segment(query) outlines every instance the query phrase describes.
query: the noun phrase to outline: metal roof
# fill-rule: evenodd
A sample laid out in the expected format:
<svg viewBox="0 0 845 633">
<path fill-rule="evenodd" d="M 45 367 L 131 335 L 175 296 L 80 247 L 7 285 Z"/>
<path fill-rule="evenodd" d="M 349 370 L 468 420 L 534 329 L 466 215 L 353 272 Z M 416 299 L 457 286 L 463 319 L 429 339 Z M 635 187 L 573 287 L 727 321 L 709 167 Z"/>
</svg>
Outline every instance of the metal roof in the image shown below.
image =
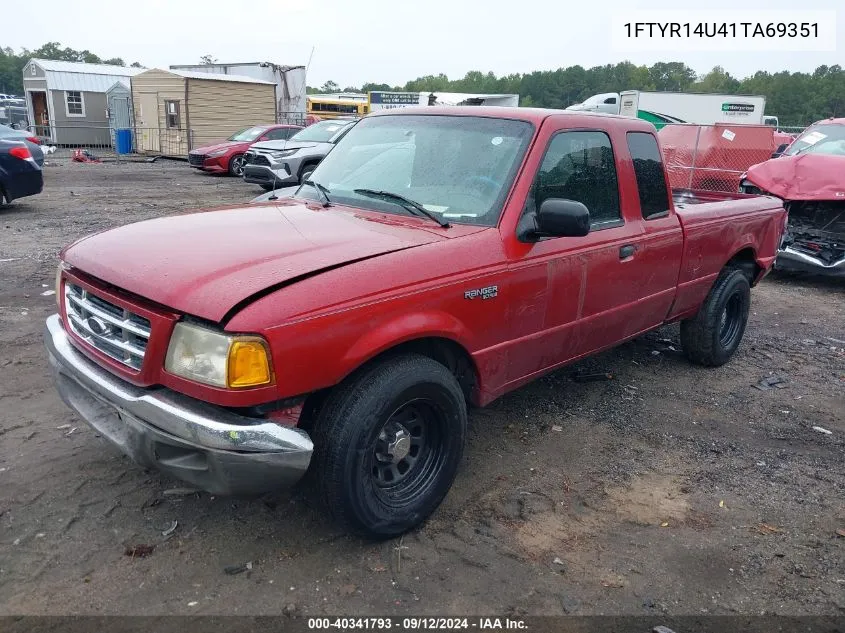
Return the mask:
<svg viewBox="0 0 845 633">
<path fill-rule="evenodd" d="M 44 70 L 49 71 L 71 73 L 96 74 L 102 75 L 123 76 L 129 77 L 144 71 L 146 69 L 113 65 L 72 62 L 53 60 L 35 59 L 29 60 L 36 63 Z"/>
<path fill-rule="evenodd" d="M 247 83 L 252 83 L 268 85 L 276 85 L 272 82 L 258 79 L 246 76 L 229 74 L 217 73 L 196 72 L 172 69 L 163 71 L 187 78 L 193 79 L 225 81 Z"/>
<path fill-rule="evenodd" d="M 99 64 L 92 64 L 40 59 L 32 59 L 29 63 L 34 63 L 44 70 L 45 77 L 33 77 L 25 74 L 23 80 L 42 81 L 46 80 L 48 89 L 55 90 L 71 90 L 104 93 L 118 81 L 128 86 L 130 77 L 144 71 L 146 69 Z"/>
<path fill-rule="evenodd" d="M 264 62 L 241 62 L 229 63 L 215 62 L 210 66 L 231 67 L 243 66 L 254 67 L 273 67 L 277 68 L 283 72 L 296 69 L 302 69 L 307 68 L 303 65 L 281 65 L 266 61 Z M 176 64 L 169 67 L 171 70 L 176 69 L 183 69 L 202 68 L 209 65 L 205 64 Z"/>
</svg>

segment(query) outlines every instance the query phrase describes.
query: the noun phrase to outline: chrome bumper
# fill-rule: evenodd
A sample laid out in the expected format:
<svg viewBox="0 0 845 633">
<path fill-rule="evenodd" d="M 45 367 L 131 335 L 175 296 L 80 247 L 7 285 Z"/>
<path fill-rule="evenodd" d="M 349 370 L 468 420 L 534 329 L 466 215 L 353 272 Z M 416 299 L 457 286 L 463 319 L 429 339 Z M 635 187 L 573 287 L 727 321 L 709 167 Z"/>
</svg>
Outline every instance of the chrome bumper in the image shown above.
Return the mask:
<svg viewBox="0 0 845 633">
<path fill-rule="evenodd" d="M 845 259 L 840 260 L 831 264 L 827 264 L 816 258 L 787 246 L 779 250 L 775 265 L 776 269 L 800 271 L 824 275 L 839 276 L 845 276 Z"/>
<path fill-rule="evenodd" d="M 291 485 L 301 478 L 309 466 L 313 445 L 308 435 L 300 429 L 280 426 L 260 418 L 248 418 L 163 388 L 143 389 L 130 384 L 98 366 L 73 347 L 58 315 L 47 318 L 44 335 L 49 361 L 61 399 L 91 426 L 137 462 L 148 467 L 153 467 L 214 494 L 251 495 L 270 491 Z"/>
</svg>

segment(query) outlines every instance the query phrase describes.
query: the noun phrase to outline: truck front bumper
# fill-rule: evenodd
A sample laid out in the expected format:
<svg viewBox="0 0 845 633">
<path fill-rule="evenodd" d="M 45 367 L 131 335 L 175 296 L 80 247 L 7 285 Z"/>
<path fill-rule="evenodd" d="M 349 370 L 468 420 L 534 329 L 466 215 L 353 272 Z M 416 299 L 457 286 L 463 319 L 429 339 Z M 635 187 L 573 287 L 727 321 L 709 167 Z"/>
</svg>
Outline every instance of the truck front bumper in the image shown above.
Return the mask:
<svg viewBox="0 0 845 633">
<path fill-rule="evenodd" d="M 299 480 L 309 466 L 313 445 L 307 433 L 298 428 L 281 426 L 260 418 L 248 418 L 223 408 L 207 404 L 164 388 L 145 389 L 134 386 L 96 365 L 74 347 L 62 325 L 58 314 L 47 318 L 44 336 L 50 364 L 61 399 L 93 428 L 141 465 L 154 468 L 214 494 L 229 495 L 255 495 L 289 486 Z"/>
</svg>

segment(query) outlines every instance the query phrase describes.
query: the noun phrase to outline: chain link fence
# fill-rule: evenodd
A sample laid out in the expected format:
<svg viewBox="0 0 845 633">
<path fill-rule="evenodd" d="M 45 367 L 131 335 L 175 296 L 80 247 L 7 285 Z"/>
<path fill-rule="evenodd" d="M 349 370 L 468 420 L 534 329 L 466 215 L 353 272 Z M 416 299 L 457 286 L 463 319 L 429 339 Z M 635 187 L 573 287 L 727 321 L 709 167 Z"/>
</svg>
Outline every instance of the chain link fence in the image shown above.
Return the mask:
<svg viewBox="0 0 845 633">
<path fill-rule="evenodd" d="M 88 126 L 78 125 L 47 125 L 31 125 L 26 128 L 31 134 L 39 139 L 46 158 L 72 159 L 75 155 L 89 161 L 108 159 L 116 160 L 118 156 L 116 149 L 116 131 L 105 125 L 92 125 Z"/>
<path fill-rule="evenodd" d="M 196 142 L 190 130 L 183 128 L 146 128 L 140 127 L 117 129 L 104 125 L 48 125 L 31 125 L 25 128 L 41 141 L 42 147 L 46 158 L 77 160 L 83 162 L 94 162 L 101 161 L 117 162 L 143 159 L 158 156 L 186 159 L 191 148 Z"/>
<path fill-rule="evenodd" d="M 750 166 L 769 160 L 780 144 L 790 142 L 789 137 L 769 126 L 716 124 L 712 125 L 674 124 L 662 127 L 659 134 L 671 187 L 675 189 L 693 189 L 728 192 L 738 192 L 741 177 Z"/>
<path fill-rule="evenodd" d="M 806 128 L 806 126 L 781 126 L 777 128 L 779 132 L 792 136 L 797 136 L 801 134 Z"/>
</svg>

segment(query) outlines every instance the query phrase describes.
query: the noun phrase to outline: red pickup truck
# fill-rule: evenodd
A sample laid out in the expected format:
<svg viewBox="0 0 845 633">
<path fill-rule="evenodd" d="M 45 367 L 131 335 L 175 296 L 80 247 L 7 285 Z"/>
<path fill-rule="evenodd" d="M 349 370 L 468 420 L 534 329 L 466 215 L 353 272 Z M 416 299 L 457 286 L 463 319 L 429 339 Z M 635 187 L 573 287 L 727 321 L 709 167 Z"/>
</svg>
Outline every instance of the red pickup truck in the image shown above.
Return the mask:
<svg viewBox="0 0 845 633">
<path fill-rule="evenodd" d="M 683 347 L 690 360 L 706 367 L 727 363 L 739 345 L 749 316 L 750 290 L 771 269 L 786 221 L 781 201 L 770 197 L 709 192 L 670 192 L 654 126 L 638 119 L 525 108 L 426 107 L 390 110 L 361 119 L 292 197 L 138 222 L 83 238 L 63 250 L 57 276 L 58 313 L 47 320 L 44 340 L 62 399 L 94 428 L 137 461 L 216 494 L 253 494 L 273 490 L 309 475 L 331 513 L 351 530 L 380 539 L 400 534 L 423 521 L 445 497 L 458 469 L 465 441 L 468 405 L 481 406 L 545 373 L 669 323 L 680 321 Z"/>
</svg>

